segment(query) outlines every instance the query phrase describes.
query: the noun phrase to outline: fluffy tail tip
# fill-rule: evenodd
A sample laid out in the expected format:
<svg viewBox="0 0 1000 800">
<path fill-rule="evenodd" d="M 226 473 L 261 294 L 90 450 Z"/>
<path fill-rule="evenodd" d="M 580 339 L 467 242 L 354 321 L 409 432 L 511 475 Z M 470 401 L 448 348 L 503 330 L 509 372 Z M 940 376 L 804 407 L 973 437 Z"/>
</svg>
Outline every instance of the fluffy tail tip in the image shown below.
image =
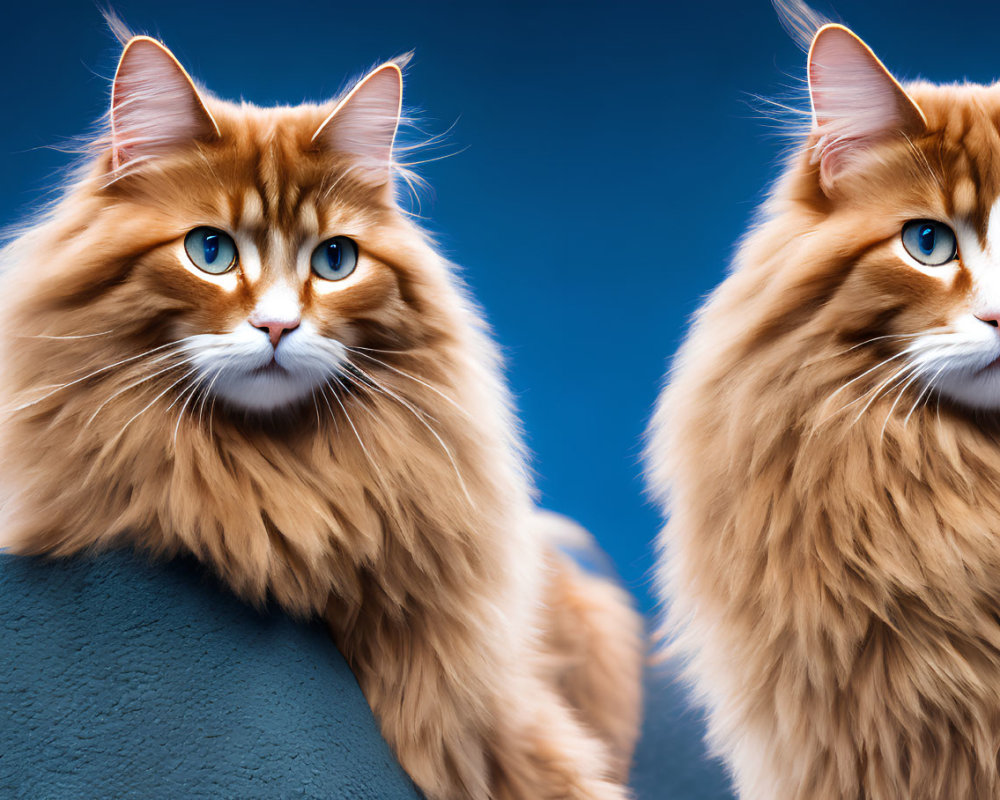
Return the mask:
<svg viewBox="0 0 1000 800">
<path fill-rule="evenodd" d="M 620 583 L 621 579 L 611 559 L 597 542 L 593 535 L 580 525 L 567 517 L 551 511 L 539 509 L 535 516 L 535 522 L 543 537 L 556 549 L 571 559 L 585 571 L 608 579 Z"/>
</svg>

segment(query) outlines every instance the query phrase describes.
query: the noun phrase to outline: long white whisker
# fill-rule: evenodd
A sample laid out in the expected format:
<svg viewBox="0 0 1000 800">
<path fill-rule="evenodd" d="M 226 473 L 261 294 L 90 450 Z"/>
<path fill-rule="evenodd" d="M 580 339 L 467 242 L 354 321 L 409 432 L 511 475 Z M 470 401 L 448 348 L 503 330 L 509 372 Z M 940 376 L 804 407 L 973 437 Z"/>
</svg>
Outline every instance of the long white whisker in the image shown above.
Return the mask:
<svg viewBox="0 0 1000 800">
<path fill-rule="evenodd" d="M 205 395 L 211 398 L 211 404 L 208 409 L 209 421 L 209 427 L 208 436 L 211 441 L 214 436 L 214 409 L 218 398 L 217 394 L 212 392 L 214 385 L 223 371 L 223 364 L 217 371 L 205 391 Z M 199 412 L 199 426 L 201 423 L 201 415 L 204 408 L 204 404 Z"/>
<path fill-rule="evenodd" d="M 218 398 L 217 394 L 211 392 L 211 385 L 207 390 L 211 395 L 211 404 L 208 410 L 209 420 L 209 430 L 208 435 L 210 441 L 214 438 L 214 424 L 215 414 L 214 409 Z"/>
<path fill-rule="evenodd" d="M 184 414 L 188 404 L 197 394 L 198 387 L 205 381 L 205 375 L 199 375 L 197 379 L 188 387 L 182 390 L 166 410 L 169 411 L 186 393 L 187 396 L 180 408 L 174 430 L 173 435 L 173 445 L 176 451 L 176 443 L 180 425 L 184 417 Z"/>
<path fill-rule="evenodd" d="M 327 386 L 329 386 L 334 399 L 340 407 L 364 453 L 381 478 L 383 477 L 380 469 L 363 442 L 344 404 L 341 400 L 333 386 L 327 381 Z"/>
<path fill-rule="evenodd" d="M 23 410 L 41 402 L 62 390 L 78 384 L 104 372 L 149 356 L 164 349 L 178 345 L 191 336 L 162 345 L 142 353 L 100 368 L 72 381 L 60 385 L 41 397 L 9 410 L 11 413 Z"/>
<path fill-rule="evenodd" d="M 154 397 L 146 406 L 130 418 L 111 441 L 117 441 L 125 432 L 128 427 L 148 410 L 175 386 L 183 381 L 187 377 L 187 373 L 169 385 L 161 392 Z"/>
<path fill-rule="evenodd" d="M 907 425 L 909 420 L 924 397 L 932 391 L 934 382 L 938 377 L 948 366 L 947 363 L 940 367 L 926 383 L 907 415 L 904 421 L 904 429 Z"/>
<path fill-rule="evenodd" d="M 908 387 L 923 374 L 924 370 L 918 367 L 909 378 L 900 388 L 896 398 L 892 404 L 884 421 L 880 434 L 880 442 L 884 439 L 884 435 L 889 422 L 893 415 L 895 409 L 905 393 Z"/>
<path fill-rule="evenodd" d="M 823 401 L 823 405 L 827 405 L 840 393 L 846 389 L 851 385 L 871 373 L 895 360 L 905 354 L 905 350 L 888 358 L 857 376 L 842 385 L 832 393 Z M 820 421 L 820 425 L 844 411 L 867 396 L 871 390 L 869 390 L 827 415 Z"/>
<path fill-rule="evenodd" d="M 217 368 L 211 381 L 203 393 L 202 399 L 198 411 L 198 422 L 199 428 L 202 424 L 202 416 L 209 398 L 212 397 L 213 401 L 213 410 L 214 408 L 214 397 L 212 394 L 212 388 L 224 370 L 225 363 Z M 209 421 L 211 426 L 212 419 L 210 415 Z M 213 433 L 210 429 L 209 439 Z"/>
<path fill-rule="evenodd" d="M 170 411 L 183 397 L 186 393 L 195 387 L 202 381 L 197 380 L 187 387 L 175 397 L 173 401 L 166 407 L 165 412 Z M 199 372 L 199 369 L 196 367 L 186 373 L 186 377 Z"/>
<path fill-rule="evenodd" d="M 401 404 L 407 407 L 416 414 L 423 416 L 435 422 L 440 422 L 428 412 L 422 409 L 415 411 L 407 402 L 374 376 L 364 370 L 354 363 L 349 361 L 347 363 L 348 369 L 343 373 L 345 377 L 350 378 L 355 385 L 364 386 L 366 381 L 372 385 L 368 388 L 374 388 L 383 394 L 397 401 Z M 358 375 L 364 380 L 360 382 L 358 380 Z M 357 371 L 357 375 L 351 374 Z"/>
<path fill-rule="evenodd" d="M 850 352 L 878 341 L 891 340 L 898 340 L 915 339 L 925 335 L 925 333 L 914 333 L 910 334 L 893 334 L 874 337 L 852 346 L 838 353 L 838 355 L 843 355 Z"/>
<path fill-rule="evenodd" d="M 374 385 L 372 386 L 398 402 L 412 413 L 417 420 L 433 435 L 446 454 L 449 460 L 465 496 L 471 505 L 476 506 L 471 496 L 452 452 L 439 434 L 427 421 L 421 413 L 406 401 L 383 387 L 363 370 L 358 370 Z M 348 372 L 344 372 L 345 376 L 349 378 L 358 385 L 363 385 Z"/>
<path fill-rule="evenodd" d="M 895 388 L 893 385 L 904 380 L 912 374 L 919 370 L 918 365 L 911 363 L 907 363 L 888 378 L 878 385 L 871 393 L 871 397 L 851 423 L 851 427 L 859 422 L 860 420 L 877 399 L 884 394 L 887 395 Z"/>
<path fill-rule="evenodd" d="M 345 347 L 348 351 L 353 352 L 357 355 L 364 357 L 403 377 L 413 381 L 425 387 L 439 396 L 468 418 L 472 418 L 470 414 L 452 398 L 437 388 L 426 382 L 375 357 L 363 352 L 364 348 Z"/>
<path fill-rule="evenodd" d="M 318 406 L 316 395 L 316 389 L 314 388 L 311 392 L 311 398 L 314 409 L 316 414 L 317 428 L 318 432 L 322 427 L 322 423 Z"/>
<path fill-rule="evenodd" d="M 34 335 L 22 335 L 15 338 L 25 338 L 51 340 L 74 340 L 90 338 L 107 335 L 116 332 L 113 330 L 89 334 L 71 335 L 46 335 L 42 334 Z"/>
<path fill-rule="evenodd" d="M 826 402 L 828 402 L 854 383 L 891 362 L 905 355 L 905 350 L 885 359 L 881 362 L 858 375 L 841 386 L 836 390 L 827 398 Z"/>
<path fill-rule="evenodd" d="M 153 372 L 137 380 L 118 390 L 102 401 L 84 424 L 84 428 L 90 425 L 104 407 L 114 399 L 127 391 L 171 370 L 185 365 L 188 361 L 186 360 L 175 364 L 171 364 L 164 368 Z"/>
<path fill-rule="evenodd" d="M 336 415 L 326 396 L 326 392 L 321 388 L 319 393 L 325 404 L 327 405 L 330 416 L 334 423 L 338 436 L 339 434 L 339 425 L 336 418 Z M 330 387 L 329 381 L 326 381 L 327 387 Z M 336 391 L 331 388 L 331 391 Z"/>
</svg>

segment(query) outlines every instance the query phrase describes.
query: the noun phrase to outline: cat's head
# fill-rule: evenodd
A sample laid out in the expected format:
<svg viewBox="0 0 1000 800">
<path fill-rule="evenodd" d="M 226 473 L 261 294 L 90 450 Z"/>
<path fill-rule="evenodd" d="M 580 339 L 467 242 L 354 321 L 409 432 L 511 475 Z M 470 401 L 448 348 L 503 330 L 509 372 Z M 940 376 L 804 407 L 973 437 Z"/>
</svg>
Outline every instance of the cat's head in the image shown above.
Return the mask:
<svg viewBox="0 0 1000 800">
<path fill-rule="evenodd" d="M 270 414 L 334 404 L 339 385 L 377 394 L 370 377 L 388 352 L 414 351 L 442 334 L 441 314 L 434 311 L 444 273 L 426 240 L 398 206 L 394 190 L 394 141 L 400 120 L 402 84 L 400 63 L 388 62 L 372 71 L 336 102 L 267 109 L 225 102 L 199 90 L 172 54 L 153 38 L 135 37 L 126 43 L 114 80 L 108 126 L 84 178 L 71 188 L 49 219 L 16 242 L 6 256 L 18 301 L 13 304 L 15 382 L 37 399 L 53 384 L 67 386 L 53 401 L 91 391 L 91 407 L 142 406 L 158 397 L 168 400 L 210 396 L 232 411 Z"/>
<path fill-rule="evenodd" d="M 867 393 L 867 400 L 908 387 L 925 397 L 942 396 L 965 408 L 1000 410 L 1000 87 L 968 85 L 899 84 L 864 42 L 842 25 L 826 24 L 814 34 L 808 56 L 808 82 L 811 105 L 810 131 L 766 208 L 762 223 L 747 243 L 739 260 L 762 304 L 743 307 L 747 318 L 755 319 L 751 340 L 758 344 L 791 335 L 809 348 L 826 341 L 835 345 L 840 364 L 850 363 L 858 379 L 837 401 Z"/>
</svg>

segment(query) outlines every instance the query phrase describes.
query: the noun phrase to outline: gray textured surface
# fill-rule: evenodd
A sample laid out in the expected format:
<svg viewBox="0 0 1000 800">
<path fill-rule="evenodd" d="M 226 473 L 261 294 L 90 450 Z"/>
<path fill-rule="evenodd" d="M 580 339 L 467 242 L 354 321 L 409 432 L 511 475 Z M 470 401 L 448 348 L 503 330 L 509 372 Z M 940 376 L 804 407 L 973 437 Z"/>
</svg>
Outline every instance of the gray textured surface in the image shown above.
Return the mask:
<svg viewBox="0 0 1000 800">
<path fill-rule="evenodd" d="M 154 566 L 131 555 L 116 552 L 92 561 L 41 561 L 0 555 L 0 798 L 205 798 L 308 797 L 353 800 L 415 800 L 417 795 L 381 737 L 352 674 L 320 625 L 298 624 L 279 614 L 262 615 L 236 601 L 188 561 Z"/>
<path fill-rule="evenodd" d="M 352 800 L 415 800 L 418 796 L 381 738 L 354 677 L 320 625 L 293 622 L 279 613 L 262 614 L 238 602 L 190 560 L 154 565 L 128 553 L 112 553 L 93 560 L 48 561 L 0 556 L 0 793 L 2 798 L 267 798 L 301 797 Z M 650 673 L 645 728 L 632 781 L 639 800 L 723 800 L 730 797 L 718 764 L 705 760 L 699 719 L 685 707 L 682 689 L 666 674 Z"/>
</svg>

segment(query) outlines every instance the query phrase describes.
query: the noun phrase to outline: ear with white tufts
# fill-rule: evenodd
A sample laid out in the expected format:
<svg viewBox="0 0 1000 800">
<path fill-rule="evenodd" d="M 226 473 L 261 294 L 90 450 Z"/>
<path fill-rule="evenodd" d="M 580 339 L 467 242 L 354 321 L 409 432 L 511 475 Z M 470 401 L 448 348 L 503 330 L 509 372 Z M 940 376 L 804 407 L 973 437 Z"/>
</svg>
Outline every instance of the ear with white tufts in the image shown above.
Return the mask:
<svg viewBox="0 0 1000 800">
<path fill-rule="evenodd" d="M 831 190 L 838 176 L 851 166 L 852 161 L 875 142 L 893 136 L 918 136 L 926 130 L 926 121 L 922 112 L 866 44 L 851 31 L 841 25 L 829 24 L 821 27 L 813 39 L 808 58 L 808 76 L 813 118 L 812 136 L 815 156 L 820 164 L 820 179 L 825 190 Z"/>
<path fill-rule="evenodd" d="M 113 84 L 111 111 L 112 151 L 112 168 L 116 169 L 134 159 L 160 154 L 197 139 L 219 136 L 218 128 L 188 74 L 168 49 L 151 37 L 137 36 L 128 41 L 121 57 Z"/>
<path fill-rule="evenodd" d="M 336 152 L 348 154 L 358 159 L 365 173 L 373 182 L 384 183 L 389 181 L 393 144 L 400 120 L 402 97 L 402 72 L 396 63 L 388 63 L 371 72 L 344 98 L 320 126 L 313 136 L 312 141 Z"/>
</svg>

